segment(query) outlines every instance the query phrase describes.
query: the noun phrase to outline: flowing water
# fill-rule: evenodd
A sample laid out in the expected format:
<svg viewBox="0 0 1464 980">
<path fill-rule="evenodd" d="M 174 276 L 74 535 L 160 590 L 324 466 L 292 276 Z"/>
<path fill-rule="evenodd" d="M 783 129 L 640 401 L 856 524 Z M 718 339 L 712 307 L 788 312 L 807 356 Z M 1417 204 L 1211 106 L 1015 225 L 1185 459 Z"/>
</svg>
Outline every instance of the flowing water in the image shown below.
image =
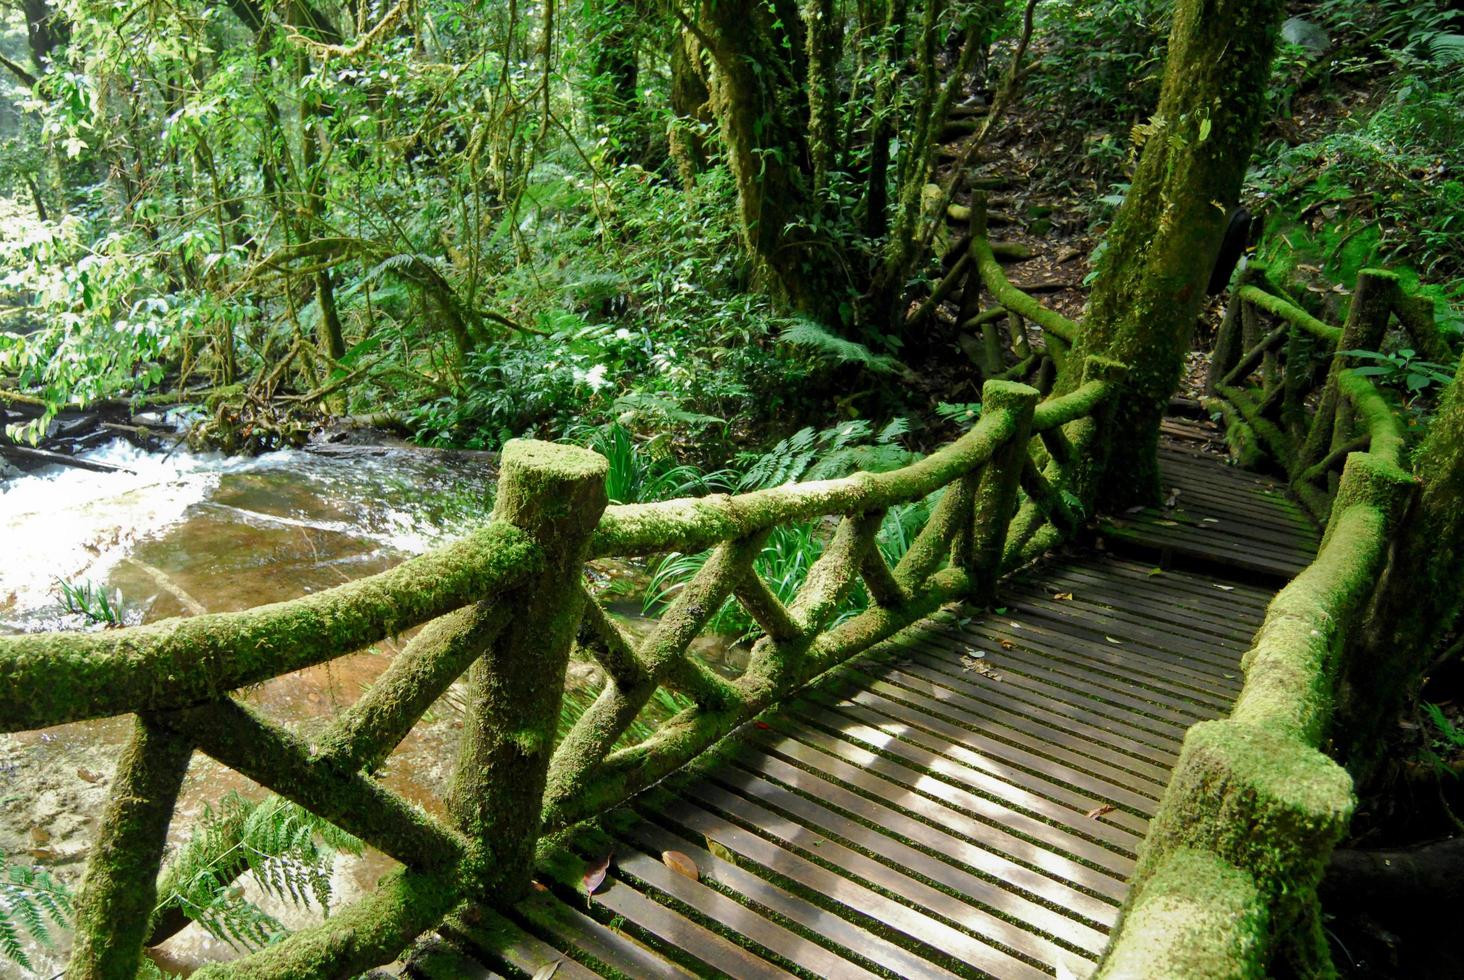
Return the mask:
<svg viewBox="0 0 1464 980">
<path fill-rule="evenodd" d="M 302 595 L 380 571 L 448 539 L 487 517 L 494 474 L 481 457 L 461 458 L 408 450 L 358 450 L 342 456 L 290 450 L 245 460 L 212 455 L 146 453 L 119 441 L 87 455 L 131 472 L 99 473 L 52 467 L 0 483 L 0 634 L 87 627 L 86 617 L 67 610 L 58 583 L 88 583 L 119 599 L 123 618 L 129 624 L 206 611 L 231 611 Z M 76 887 L 105 802 L 117 756 L 131 729 L 128 718 L 114 718 L 0 737 L 0 849 L 13 861 L 31 861 Z M 400 638 L 266 683 L 247 692 L 248 703 L 298 731 L 323 724 L 371 684 L 399 648 Z M 384 784 L 433 812 L 441 813 L 460 726 L 462 690 L 455 684 L 387 761 Z M 173 845 L 186 839 L 205 808 L 233 791 L 258 799 L 261 788 L 198 754 L 191 765 L 170 836 Z M 160 948 L 155 958 L 170 971 L 187 972 L 204 962 L 238 955 L 230 946 L 192 925 Z M 332 879 L 337 901 L 348 901 L 392 866 L 391 860 L 370 852 L 360 858 L 338 858 Z M 622 618 L 634 633 L 644 630 L 634 593 L 642 578 L 634 567 L 610 566 L 594 570 L 601 583 L 620 583 Z M 315 921 L 318 911 L 292 908 L 243 879 L 248 896 L 289 926 Z M 572 663 L 568 704 L 586 704 L 604 680 L 593 663 Z M 725 642 L 705 641 L 696 651 L 714 666 L 735 674 L 737 657 Z M 64 967 L 64 945 L 32 956 L 47 977 Z M 0 958 L 0 976 L 15 968 Z"/>
</svg>

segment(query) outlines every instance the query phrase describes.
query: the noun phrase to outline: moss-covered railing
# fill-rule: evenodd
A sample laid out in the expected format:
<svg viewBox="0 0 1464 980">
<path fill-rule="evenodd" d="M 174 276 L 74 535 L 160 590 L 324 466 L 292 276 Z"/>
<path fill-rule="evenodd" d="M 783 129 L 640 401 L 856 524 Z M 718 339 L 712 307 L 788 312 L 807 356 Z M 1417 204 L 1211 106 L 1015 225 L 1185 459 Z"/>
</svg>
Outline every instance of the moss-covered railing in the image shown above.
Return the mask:
<svg viewBox="0 0 1464 980">
<path fill-rule="evenodd" d="M 1301 976 L 1332 974 L 1315 893 L 1329 855 L 1347 827 L 1355 802 L 1349 773 L 1324 753 L 1335 703 L 1344 639 L 1365 614 L 1388 559 L 1390 530 L 1403 511 L 1414 481 L 1405 468 L 1405 431 L 1384 397 L 1366 378 L 1350 371 L 1346 351 L 1378 348 L 1394 314 L 1425 352 L 1441 343 L 1428 312 L 1386 272 L 1362 273 L 1345 327 L 1332 327 L 1305 313 L 1253 267 L 1233 298 L 1213 363 L 1210 383 L 1235 448 L 1254 462 L 1263 455 L 1285 472 L 1326 531 L 1316 560 L 1276 595 L 1242 664 L 1246 679 L 1229 719 L 1196 724 L 1186 735 L 1180 758 L 1142 848 L 1130 896 L 1097 976 L 1108 978 L 1234 978 L 1271 976 L 1278 956 Z"/>
<path fill-rule="evenodd" d="M 154 927 L 162 858 L 184 773 L 198 750 L 356 836 L 401 864 L 373 894 L 276 944 L 197 976 L 347 977 L 388 961 L 462 902 L 508 905 L 526 893 L 539 838 L 625 801 L 818 676 L 959 597 L 990 598 L 1001 573 L 1036 556 L 1079 525 L 1082 480 L 1124 370 L 1094 358 L 1075 392 L 1046 400 L 1025 384 L 988 380 L 980 420 L 959 440 L 903 469 L 757 491 L 631 506 L 606 506 L 606 460 L 587 449 L 528 441 L 505 446 L 492 522 L 460 541 L 370 578 L 278 605 L 117 630 L 0 637 L 0 731 L 19 731 L 123 714 L 136 716 L 77 900 L 70 980 L 132 977 Z M 414 627 L 422 627 L 363 696 L 322 730 L 295 733 L 247 705 L 239 689 L 338 657 Z M 466 672 L 470 695 L 445 820 L 390 791 L 371 775 L 447 687 Z M 584 584 L 587 560 L 712 549 L 704 566 L 674 599 L 648 636 L 636 643 L 605 611 Z M 753 561 L 774 526 L 831 517 L 838 525 L 793 603 L 783 604 L 754 571 Z M 763 632 L 741 677 L 725 679 L 687 656 L 688 647 L 729 597 L 744 606 Z M 567 667 L 576 643 L 606 670 L 607 686 L 563 738 L 555 742 Z M 885 511 L 944 490 L 928 521 L 901 560 L 891 568 L 873 544 Z M 693 703 L 643 742 L 616 747 L 642 709 L 662 685 Z M 869 610 L 841 622 L 835 614 L 860 579 L 872 600 Z"/>
<path fill-rule="evenodd" d="M 1252 264 L 1242 273 L 1218 336 L 1206 384 L 1211 406 L 1224 414 L 1230 446 L 1242 465 L 1269 464 L 1285 473 L 1293 491 L 1318 522 L 1326 523 L 1347 454 L 1368 446 L 1375 435 L 1390 439 L 1390 412 L 1385 401 L 1366 380 L 1349 371 L 1358 364 L 1354 351 L 1378 351 L 1394 322 L 1428 360 L 1451 363 L 1453 358 L 1435 320 L 1432 300 L 1408 293 L 1394 274 L 1376 269 L 1360 272 L 1344 326 L 1330 326 L 1305 311 L 1276 284 L 1262 265 Z M 1393 454 L 1402 450 L 1402 441 L 1393 446 L 1373 444 L 1373 450 Z"/>
</svg>

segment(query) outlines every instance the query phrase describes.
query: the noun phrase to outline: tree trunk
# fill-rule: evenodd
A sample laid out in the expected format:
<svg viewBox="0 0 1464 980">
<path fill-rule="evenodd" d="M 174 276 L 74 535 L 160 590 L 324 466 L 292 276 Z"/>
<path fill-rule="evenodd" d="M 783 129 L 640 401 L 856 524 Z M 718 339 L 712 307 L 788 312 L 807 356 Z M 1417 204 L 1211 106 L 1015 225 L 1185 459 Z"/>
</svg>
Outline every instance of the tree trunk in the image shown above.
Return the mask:
<svg viewBox="0 0 1464 980">
<path fill-rule="evenodd" d="M 646 135 L 638 112 L 640 103 L 638 92 L 639 70 L 635 31 L 638 14 L 631 0 L 597 0 L 586 7 L 587 27 L 594 34 L 590 47 L 588 70 L 591 76 L 588 95 L 590 116 L 612 136 L 609 155 L 614 162 L 622 164 L 641 159 L 647 150 Z"/>
<path fill-rule="evenodd" d="M 1396 732 L 1394 722 L 1422 681 L 1439 644 L 1459 618 L 1464 602 L 1464 455 L 1464 362 L 1462 358 L 1454 379 L 1443 397 L 1413 463 L 1420 487 L 1394 541 L 1392 556 L 1365 627 L 1343 661 L 1350 668 L 1344 680 L 1344 702 L 1336 735 L 1353 775 L 1362 783 L 1376 770 Z"/>
<path fill-rule="evenodd" d="M 1099 502 L 1111 508 L 1159 499 L 1156 451 L 1159 422 L 1178 381 L 1230 209 L 1236 201 L 1264 108 L 1264 94 L 1283 6 L 1279 0 L 1177 0 L 1158 112 L 1139 132 L 1146 138 L 1132 186 L 1107 237 L 1107 249 L 1091 300 L 1089 317 L 1066 363 L 1080 366 L 1093 353 L 1113 358 L 1130 366 L 1126 389 L 1115 413 L 1112 451 L 1098 487 Z M 1058 389 L 1071 390 L 1081 381 L 1071 370 Z"/>
<path fill-rule="evenodd" d="M 700 27 L 711 47 L 714 65 L 711 81 L 711 100 L 725 146 L 728 164 L 737 185 L 740 223 L 744 242 L 759 276 L 777 297 L 795 308 L 827 323 L 837 323 L 837 294 L 828 286 L 833 279 L 828 243 L 810 224 L 814 208 L 811 179 L 805 171 L 809 161 L 806 43 L 798 7 L 785 0 L 770 4 L 761 0 L 703 0 Z"/>
</svg>

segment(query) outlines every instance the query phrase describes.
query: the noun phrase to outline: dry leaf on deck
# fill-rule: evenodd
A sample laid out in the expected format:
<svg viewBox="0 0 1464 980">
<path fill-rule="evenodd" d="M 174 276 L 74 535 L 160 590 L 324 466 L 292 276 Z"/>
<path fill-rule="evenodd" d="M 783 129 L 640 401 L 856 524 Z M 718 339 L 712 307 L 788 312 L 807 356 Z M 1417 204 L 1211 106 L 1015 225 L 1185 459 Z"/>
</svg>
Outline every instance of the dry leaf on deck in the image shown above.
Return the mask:
<svg viewBox="0 0 1464 980">
<path fill-rule="evenodd" d="M 696 863 L 687 855 L 679 851 L 667 850 L 662 853 L 662 861 L 669 869 L 695 881 L 699 881 L 700 873 Z"/>
<path fill-rule="evenodd" d="M 1087 811 L 1085 816 L 1090 819 L 1095 819 L 1113 811 L 1115 807 L 1109 804 L 1105 804 Z"/>
<path fill-rule="evenodd" d="M 608 853 L 603 859 L 587 867 L 582 880 L 587 895 L 593 896 L 603 883 L 605 879 L 613 857 L 613 853 Z"/>
</svg>

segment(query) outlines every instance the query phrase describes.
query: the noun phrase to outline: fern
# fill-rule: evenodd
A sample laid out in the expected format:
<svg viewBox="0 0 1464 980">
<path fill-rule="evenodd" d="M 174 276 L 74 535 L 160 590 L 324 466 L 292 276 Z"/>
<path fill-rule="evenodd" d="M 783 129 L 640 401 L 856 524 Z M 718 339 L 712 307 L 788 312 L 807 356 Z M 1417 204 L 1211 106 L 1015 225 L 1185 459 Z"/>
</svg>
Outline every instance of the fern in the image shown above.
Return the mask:
<svg viewBox="0 0 1464 980">
<path fill-rule="evenodd" d="M 778 443 L 769 452 L 756 457 L 744 457 L 750 464 L 738 484 L 740 491 L 779 486 L 796 481 L 837 478 L 858 470 L 880 472 L 898 468 L 911 462 L 915 456 L 896 442 L 910 430 L 905 419 L 896 419 L 884 426 L 876 436 L 869 421 L 856 419 L 819 431 L 807 427 Z"/>
<path fill-rule="evenodd" d="M 910 430 L 907 420 L 895 419 L 876 431 L 871 423 L 857 418 L 820 431 L 804 427 L 760 456 L 742 457 L 748 467 L 736 485 L 741 492 L 801 481 L 838 478 L 856 470 L 879 472 L 906 466 L 917 457 L 897 442 Z M 783 603 L 791 602 L 805 583 L 809 570 L 824 551 L 828 527 L 820 521 L 774 527 L 753 565 L 756 572 Z M 703 566 L 709 552 L 693 554 L 672 553 L 656 564 L 643 606 L 648 614 L 663 609 Z M 929 506 L 938 496 L 938 492 L 930 500 L 891 508 L 877 536 L 878 546 L 889 562 L 898 561 L 929 516 Z M 713 633 L 755 635 L 756 625 L 735 600 L 728 600 L 709 621 L 707 629 Z M 868 607 L 868 596 L 860 585 L 838 613 L 835 623 Z"/>
<path fill-rule="evenodd" d="M 812 320 L 798 318 L 792 320 L 781 330 L 779 340 L 836 363 L 857 364 L 874 373 L 897 373 L 905 368 L 897 359 L 887 355 L 877 355 L 864 345 L 838 336 Z"/>
<path fill-rule="evenodd" d="M 181 848 L 163 876 L 163 892 L 158 910 L 176 906 L 212 935 L 236 947 L 251 948 L 265 945 L 284 930 L 277 920 L 243 897 L 243 888 L 235 883 L 240 874 L 249 873 L 264 892 L 299 906 L 318 905 L 328 913 L 331 895 L 330 874 L 335 852 L 361 853 L 363 847 L 357 839 L 295 804 L 274 795 L 256 804 L 231 793 L 215 809 L 207 807 L 190 841 Z"/>
<path fill-rule="evenodd" d="M 10 863 L 0 850 L 0 954 L 24 969 L 33 970 L 34 966 L 25 953 L 22 940 L 24 935 L 40 945 L 49 948 L 55 945 L 50 932 L 52 928 L 68 929 L 72 905 L 72 895 L 65 885 L 40 868 Z"/>
</svg>

